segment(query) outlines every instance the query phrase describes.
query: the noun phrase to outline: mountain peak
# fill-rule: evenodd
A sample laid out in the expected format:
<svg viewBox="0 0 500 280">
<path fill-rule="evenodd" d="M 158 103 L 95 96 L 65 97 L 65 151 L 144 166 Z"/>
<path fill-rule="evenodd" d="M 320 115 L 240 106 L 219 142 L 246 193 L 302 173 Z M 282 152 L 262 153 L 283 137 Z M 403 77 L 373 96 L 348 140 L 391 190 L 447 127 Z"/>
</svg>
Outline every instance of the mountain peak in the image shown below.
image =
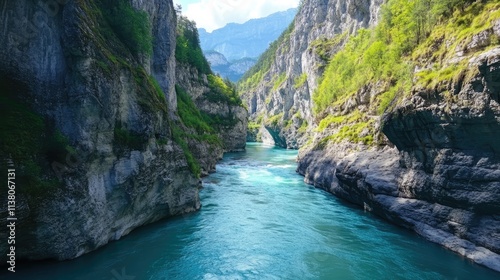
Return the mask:
<svg viewBox="0 0 500 280">
<path fill-rule="evenodd" d="M 274 13 L 266 17 L 257 19 L 251 19 L 244 23 L 229 23 L 222 28 L 209 32 L 202 28 L 198 29 L 201 46 L 207 59 L 210 63 L 214 71 L 224 77 L 228 77 L 233 81 L 237 81 L 245 71 L 255 64 L 256 60 L 267 48 L 290 24 L 293 20 L 298 8 L 292 8 L 287 10 Z"/>
<path fill-rule="evenodd" d="M 245 57 L 256 58 L 268 47 L 271 42 L 275 40 L 292 21 L 297 11 L 297 8 L 292 8 L 285 11 L 277 12 L 263 18 L 255 19 L 251 19 L 244 23 L 229 23 L 222 28 L 209 32 L 202 28 L 199 29 L 199 33 L 201 45 L 203 51 L 214 50 L 224 55 L 230 61 L 240 59 Z"/>
</svg>

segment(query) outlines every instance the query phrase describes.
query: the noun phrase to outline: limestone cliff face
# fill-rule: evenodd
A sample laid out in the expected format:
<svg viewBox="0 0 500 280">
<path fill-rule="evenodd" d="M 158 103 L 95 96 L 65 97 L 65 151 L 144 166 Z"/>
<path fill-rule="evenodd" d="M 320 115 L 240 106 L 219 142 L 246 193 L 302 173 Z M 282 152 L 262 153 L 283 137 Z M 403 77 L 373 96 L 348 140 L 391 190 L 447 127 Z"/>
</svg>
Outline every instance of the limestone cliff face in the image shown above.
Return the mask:
<svg viewBox="0 0 500 280">
<path fill-rule="evenodd" d="M 443 80 L 430 87 L 425 87 L 416 82 L 409 93 L 393 101 L 392 107 L 381 117 L 371 117 L 378 146 L 370 146 L 346 140 L 321 147 L 317 145 L 325 137 L 336 133 L 335 128 L 315 134 L 313 144 L 302 149 L 299 158 L 298 172 L 304 175 L 306 181 L 365 208 L 395 223 L 414 230 L 429 240 L 440 244 L 478 263 L 500 271 L 499 207 L 500 195 L 500 146 L 498 142 L 500 127 L 500 103 L 498 82 L 500 78 L 500 48 L 496 46 L 490 47 L 489 38 L 500 38 L 500 20 L 496 20 L 491 27 L 473 36 L 468 44 L 460 44 L 443 63 L 448 66 L 463 65 L 464 71 L 456 78 Z M 330 113 L 358 110 L 369 115 L 375 115 L 373 101 L 380 90 L 381 85 L 368 85 L 336 108 L 331 108 Z M 420 60 L 424 67 L 414 68 L 417 72 L 434 62 L 428 58 Z"/>
<path fill-rule="evenodd" d="M 313 116 L 312 96 L 317 87 L 327 60 L 344 46 L 348 36 L 361 27 L 372 27 L 378 20 L 381 1 L 312 1 L 305 1 L 294 22 L 293 29 L 281 38 L 268 69 L 264 67 L 262 72 L 256 71 L 240 85 L 247 102 L 253 123 L 249 127 L 248 140 L 269 141 L 268 131 L 276 145 L 288 148 L 300 148 L 297 171 L 305 176 L 305 181 L 356 204 L 390 221 L 413 230 L 431 241 L 438 243 L 476 262 L 500 271 L 500 220 L 498 215 L 500 198 L 500 146 L 498 142 L 500 128 L 499 85 L 500 54 L 498 43 L 500 36 L 500 19 L 489 17 L 492 22 L 466 36 L 460 37 L 436 32 L 415 55 L 411 63 L 409 89 L 392 97 L 383 115 L 380 111 L 380 97 L 389 90 L 390 81 L 372 80 L 360 87 L 356 92 L 343 96 Z M 420 80 L 427 73 L 432 73 L 430 84 L 424 85 Z M 479 13 L 484 5 L 478 2 L 473 5 Z M 454 75 L 440 75 L 446 70 Z M 329 120 L 321 125 L 320 120 Z M 252 85 L 253 80 L 260 82 Z"/>
<path fill-rule="evenodd" d="M 209 86 L 209 83 L 206 74 L 200 74 L 195 68 L 185 64 L 177 64 L 176 79 L 178 86 L 182 87 L 188 93 L 198 109 L 212 119 L 219 120 L 217 124 L 212 124 L 216 132 L 218 137 L 221 141 L 220 145 L 216 144 L 205 143 L 192 139 L 189 144 L 193 154 L 201 164 L 202 168 L 202 175 L 208 175 L 208 173 L 215 171 L 215 166 L 218 160 L 222 158 L 224 152 L 244 151 L 246 144 L 246 135 L 248 115 L 247 111 L 243 106 L 222 101 L 216 100 L 211 100 L 209 96 L 212 90 Z"/>
<path fill-rule="evenodd" d="M 382 130 L 392 145 L 372 148 L 358 144 L 346 142 L 328 145 L 325 149 L 304 148 L 300 153 L 298 172 L 305 175 L 306 182 L 313 184 L 398 224 L 414 230 L 426 238 L 490 268 L 500 271 L 499 205 L 500 197 L 500 163 L 498 138 L 500 129 L 500 105 L 498 97 L 498 80 L 500 76 L 500 49 L 496 48 L 480 54 L 470 59 L 469 66 L 475 74 L 467 80 L 451 82 L 439 91 L 415 88 L 414 94 L 405 98 L 381 120 Z M 443 97 L 441 93 L 447 90 L 455 90 L 455 102 Z"/>
<path fill-rule="evenodd" d="M 202 184 L 189 167 L 186 152 L 174 134 L 178 126 L 175 69 L 175 43 L 176 17 L 172 1 L 160 0 L 127 2 L 137 11 L 144 11 L 149 19 L 153 44 L 151 54 L 133 53 L 108 27 L 95 0 L 69 1 L 37 1 L 24 0 L 11 1 L 0 1 L 0 73 L 2 88 L 2 99 L 31 109 L 29 116 L 40 116 L 40 125 L 58 133 L 59 144 L 48 153 L 34 153 L 14 162 L 19 176 L 16 197 L 17 236 L 16 259 L 71 259 L 102 246 L 112 240 L 118 239 L 137 227 L 167 217 L 197 210 L 200 206 L 198 191 Z M 31 135 L 28 127 L 22 131 L 30 137 L 48 139 L 52 132 L 43 131 L 41 135 Z M 1 220 L 6 223 L 6 196 L 2 196 Z M 9 153 L 15 154 L 13 146 L 1 151 L 2 163 Z M 203 169 L 212 169 L 214 162 L 201 162 Z M 28 160 L 39 164 L 40 170 L 26 164 Z M 7 239 L 5 228 L 0 231 L 0 238 Z M 0 244 L 0 252 L 6 252 L 7 243 Z M 240 143 L 228 146 L 228 150 L 240 148 Z M 0 260 L 5 263 L 5 253 Z"/>
<path fill-rule="evenodd" d="M 272 61 L 268 71 L 264 73 L 258 84 L 243 88 L 243 96 L 247 103 L 251 120 L 261 123 L 271 135 L 276 145 L 287 148 L 298 148 L 304 144 L 314 127 L 314 119 L 312 115 L 312 104 L 311 97 L 323 72 L 326 62 L 317 51 L 317 43 L 337 38 L 337 42 L 329 47 L 328 53 L 333 54 L 345 43 L 346 34 L 353 34 L 360 28 L 365 28 L 377 22 L 378 14 L 382 0 L 351 0 L 347 1 L 333 0 L 308 0 L 303 3 L 287 35 L 283 36 L 272 56 Z"/>
</svg>

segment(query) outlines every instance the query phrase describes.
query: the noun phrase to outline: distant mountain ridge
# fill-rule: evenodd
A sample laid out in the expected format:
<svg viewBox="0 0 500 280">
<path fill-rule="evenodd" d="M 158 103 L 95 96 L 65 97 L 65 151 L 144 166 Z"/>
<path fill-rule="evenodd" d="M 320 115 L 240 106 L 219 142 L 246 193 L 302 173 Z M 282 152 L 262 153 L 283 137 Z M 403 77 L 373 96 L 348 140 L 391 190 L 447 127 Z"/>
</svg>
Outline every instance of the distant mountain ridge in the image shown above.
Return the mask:
<svg viewBox="0 0 500 280">
<path fill-rule="evenodd" d="M 201 46 L 207 59 L 210 63 L 214 71 L 224 77 L 228 77 L 231 81 L 236 81 L 251 67 L 255 64 L 256 60 L 268 47 L 270 43 L 277 39 L 282 32 L 287 28 L 292 21 L 297 11 L 296 7 L 285 11 L 274 13 L 266 17 L 257 19 L 252 19 L 242 24 L 234 23 L 230 23 L 225 26 L 210 33 L 202 28 L 198 29 Z"/>
<path fill-rule="evenodd" d="M 278 38 L 281 33 L 285 30 L 292 21 L 297 11 L 296 7 L 285 11 L 274 13 L 266 17 L 257 19 L 252 19 L 242 24 L 230 23 L 225 26 L 210 33 L 200 27 L 199 34 L 201 46 L 204 51 L 214 50 L 222 54 L 230 61 L 247 57 L 252 58 L 256 58 L 265 51 L 271 42 Z"/>
<path fill-rule="evenodd" d="M 246 71 L 252 67 L 256 63 L 257 59 L 245 57 L 231 62 L 228 61 L 226 57 L 222 54 L 218 52 L 214 51 L 207 51 L 203 53 L 210 64 L 212 70 L 216 73 L 234 82 L 238 81 Z"/>
</svg>

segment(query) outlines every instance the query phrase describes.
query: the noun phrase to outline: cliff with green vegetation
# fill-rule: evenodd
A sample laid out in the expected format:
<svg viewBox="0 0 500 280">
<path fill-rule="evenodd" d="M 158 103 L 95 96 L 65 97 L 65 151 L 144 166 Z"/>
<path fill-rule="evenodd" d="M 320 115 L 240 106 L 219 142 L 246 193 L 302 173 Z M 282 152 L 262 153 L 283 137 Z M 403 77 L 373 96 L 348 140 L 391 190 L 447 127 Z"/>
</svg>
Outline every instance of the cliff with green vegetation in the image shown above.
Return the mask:
<svg viewBox="0 0 500 280">
<path fill-rule="evenodd" d="M 335 1 L 314 0 L 302 2 L 295 19 L 279 38 L 271 44 L 258 61 L 242 78 L 238 84 L 239 90 L 249 109 L 250 121 L 254 127 L 259 127 L 250 135 L 249 140 L 256 140 L 251 135 L 282 147 L 291 148 L 298 148 L 306 143 L 314 128 L 313 124 L 316 119 L 312 109 L 313 105 L 312 96 L 317 87 L 317 83 L 325 69 L 330 54 L 335 52 L 343 46 L 349 34 L 353 35 L 358 29 L 367 27 L 377 21 L 381 0 L 367 2 L 359 0 L 351 1 Z"/>
<path fill-rule="evenodd" d="M 298 172 L 304 175 L 306 181 L 358 205 L 390 221 L 413 230 L 425 237 L 478 263 L 500 271 L 499 214 L 500 190 L 500 147 L 497 140 L 500 135 L 499 63 L 500 59 L 500 3 L 493 1 L 450 0 L 446 1 L 421 0 L 417 1 L 387 0 L 384 4 L 374 1 L 304 1 L 291 34 L 316 34 L 315 23 L 299 24 L 311 9 L 316 15 L 308 15 L 308 19 L 318 18 L 325 6 L 332 10 L 353 11 L 368 24 L 355 29 L 347 16 L 322 21 L 320 26 L 337 26 L 311 40 L 288 44 L 278 41 L 278 47 L 268 53 L 268 60 L 250 72 L 240 87 L 254 120 L 249 128 L 255 134 L 256 126 L 261 136 L 269 132 L 276 144 L 290 148 L 300 147 Z M 283 79 L 275 69 L 293 69 L 297 61 L 301 61 L 302 73 L 290 80 L 289 70 Z M 309 121 L 303 130 L 293 109 L 296 104 L 306 104 L 298 116 Z M 307 52 L 299 46 L 308 41 Z M 288 56 L 292 58 L 284 61 L 277 58 Z M 311 88 L 304 93 L 300 86 Z M 275 80 L 265 78 L 275 74 Z"/>
<path fill-rule="evenodd" d="M 186 132 L 182 135 L 188 149 L 197 163 L 201 164 L 200 172 L 203 176 L 214 171 L 217 161 L 222 158 L 223 152 L 238 151 L 244 150 L 246 143 L 247 111 L 243 106 L 241 99 L 237 94 L 235 86 L 228 80 L 224 80 L 213 73 L 201 50 L 198 33 L 195 23 L 180 15 L 178 19 L 176 41 L 177 41 L 175 54 L 177 62 L 176 77 L 176 93 L 178 101 L 178 112 Z"/>
<path fill-rule="evenodd" d="M 225 128 L 234 139 L 246 137 L 246 112 L 227 84 L 212 75 L 198 45 L 198 38 L 186 36 L 178 31 L 176 15 L 172 1 L 162 0 L 143 1 L 133 0 L 86 0 L 42 2 L 41 1 L 1 1 L 0 6 L 0 104 L 1 109 L 0 154 L 2 170 L 6 170 L 9 161 L 15 169 L 16 233 L 16 260 L 71 259 L 100 247 L 127 234 L 137 227 L 171 216 L 196 211 L 200 206 L 198 191 L 201 186 L 199 176 L 213 170 L 214 162 L 225 150 L 244 149 L 244 142 L 231 143 L 229 137 L 225 138 Z M 217 100 L 212 103 L 240 112 L 231 124 L 221 124 L 217 114 L 209 115 L 193 101 L 193 93 L 175 76 L 190 69 L 201 69 L 207 76 L 198 76 L 210 89 L 209 95 Z M 8 216 L 7 196 L 2 195 L 0 214 L 5 223 Z M 199 51 L 196 56 L 183 54 L 184 49 Z M 6 227 L 0 230 L 0 238 L 7 240 Z M 6 252 L 7 241 L 0 244 L 0 251 Z M 0 258 L 5 264 L 6 254 Z M 6 184 L 1 191 L 7 193 Z M 238 125 L 244 129 L 232 129 Z"/>
</svg>

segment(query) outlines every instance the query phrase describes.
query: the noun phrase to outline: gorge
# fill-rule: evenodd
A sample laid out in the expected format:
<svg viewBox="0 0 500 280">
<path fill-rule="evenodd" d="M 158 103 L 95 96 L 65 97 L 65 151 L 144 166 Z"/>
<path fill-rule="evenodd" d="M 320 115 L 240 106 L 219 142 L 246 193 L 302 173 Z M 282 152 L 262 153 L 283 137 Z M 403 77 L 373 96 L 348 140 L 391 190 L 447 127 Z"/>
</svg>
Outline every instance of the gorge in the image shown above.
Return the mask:
<svg viewBox="0 0 500 280">
<path fill-rule="evenodd" d="M 453 253 L 427 241 L 413 233 L 388 223 L 319 189 L 306 185 L 302 177 L 295 172 L 297 151 L 254 143 L 248 143 L 246 152 L 227 153 L 217 167 L 217 172 L 203 179 L 204 188 L 200 192 L 200 199 L 203 204 L 200 211 L 153 224 L 135 231 L 118 242 L 113 242 L 101 249 L 68 262 L 56 262 L 38 263 L 23 266 L 17 275 L 21 279 L 51 280 L 58 279 L 117 279 L 121 276 L 137 279 L 366 279 L 497 279 L 498 273 L 458 257 Z"/>
<path fill-rule="evenodd" d="M 213 73 L 202 52 L 195 23 L 177 13 L 171 0 L 22 0 L 16 1 L 0 0 L 0 154 L 2 171 L 10 161 L 16 169 L 15 214 L 7 209 L 7 185 L 2 188 L 0 219 L 5 226 L 9 217 L 16 217 L 16 258 L 21 278 L 60 279 L 116 278 L 119 273 L 150 279 L 278 278 L 298 276 L 326 279 L 333 277 L 384 279 L 388 274 L 403 278 L 497 278 L 500 271 L 500 149 L 500 3 L 496 1 L 446 0 L 304 0 L 293 22 L 267 50 L 236 86 Z M 0 260 L 6 264 L 9 245 L 2 241 Z M 8 240 L 9 232 L 2 226 L 0 240 Z M 263 142 L 271 146 L 246 142 Z"/>
</svg>

